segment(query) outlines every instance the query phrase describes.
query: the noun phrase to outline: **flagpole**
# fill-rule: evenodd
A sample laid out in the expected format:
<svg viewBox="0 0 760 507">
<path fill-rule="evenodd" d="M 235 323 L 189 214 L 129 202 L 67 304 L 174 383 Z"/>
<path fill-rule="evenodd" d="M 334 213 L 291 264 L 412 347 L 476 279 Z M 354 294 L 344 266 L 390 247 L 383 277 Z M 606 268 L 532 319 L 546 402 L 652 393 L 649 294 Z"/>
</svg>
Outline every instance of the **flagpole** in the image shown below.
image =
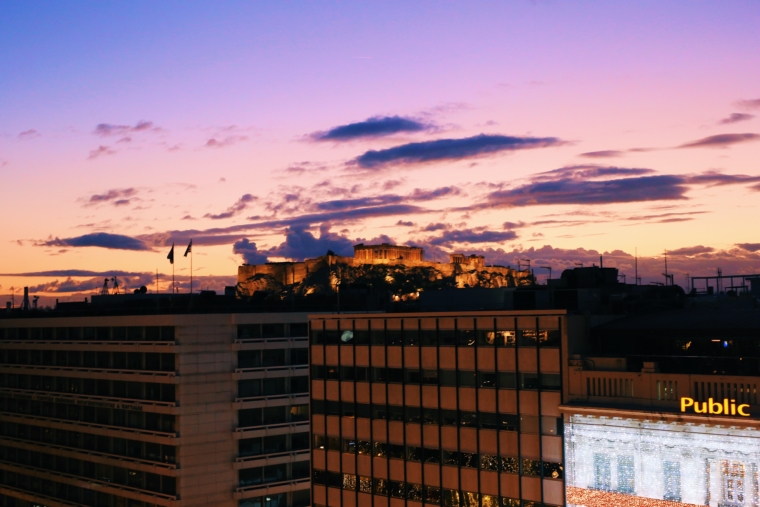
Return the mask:
<svg viewBox="0 0 760 507">
<path fill-rule="evenodd" d="M 193 255 L 192 248 L 190 253 L 191 259 L 191 267 L 190 286 L 190 294 L 192 294 L 193 290 Z"/>
<path fill-rule="evenodd" d="M 175 279 L 175 270 L 174 263 L 172 263 L 172 294 L 175 294 L 176 292 Z"/>
</svg>

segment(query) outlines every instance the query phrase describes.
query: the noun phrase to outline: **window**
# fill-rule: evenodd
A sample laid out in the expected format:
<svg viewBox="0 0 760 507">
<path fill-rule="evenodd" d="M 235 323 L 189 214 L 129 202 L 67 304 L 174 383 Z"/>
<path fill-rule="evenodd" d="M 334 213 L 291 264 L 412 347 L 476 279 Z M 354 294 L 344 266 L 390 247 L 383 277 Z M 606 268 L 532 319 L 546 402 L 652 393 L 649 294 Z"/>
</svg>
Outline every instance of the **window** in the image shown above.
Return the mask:
<svg viewBox="0 0 760 507">
<path fill-rule="evenodd" d="M 308 365 L 308 350 L 305 348 L 294 348 L 290 350 L 290 365 Z"/>
<path fill-rule="evenodd" d="M 308 405 L 304 404 L 300 405 L 294 405 L 290 407 L 290 421 L 295 422 L 308 421 L 309 417 Z"/>
<path fill-rule="evenodd" d="M 494 342 L 496 346 L 514 347 L 516 340 L 516 332 L 513 330 L 497 330 L 494 335 Z"/>
<path fill-rule="evenodd" d="M 539 385 L 538 374 L 536 373 L 520 373 L 520 389 L 538 389 Z"/>
<path fill-rule="evenodd" d="M 460 466 L 470 468 L 478 468 L 479 463 L 478 460 L 478 454 L 473 453 L 460 452 Z"/>
<path fill-rule="evenodd" d="M 296 377 L 291 377 L 290 381 L 291 385 L 291 393 L 305 393 L 309 392 L 308 376 L 294 376 Z"/>
<path fill-rule="evenodd" d="M 662 464 L 662 470 L 665 477 L 665 494 L 663 497 L 664 500 L 669 500 L 673 502 L 681 502 L 681 464 L 676 461 L 667 461 Z M 633 468 L 633 458 L 626 456 L 630 461 L 630 489 L 630 493 L 634 493 Z M 618 476 L 620 476 L 620 460 L 623 456 L 618 459 Z M 622 480 L 618 477 L 618 484 Z M 741 492 L 743 495 L 743 486 Z M 742 504 L 744 499 L 741 498 Z"/>
<path fill-rule="evenodd" d="M 351 381 L 355 380 L 355 368 L 352 366 L 340 366 L 340 379 L 346 381 Z"/>
<path fill-rule="evenodd" d="M 441 492 L 440 488 L 431 486 L 425 486 L 423 492 L 424 500 L 428 503 L 437 505 L 441 503 Z"/>
<path fill-rule="evenodd" d="M 519 459 L 515 457 L 501 457 L 501 471 L 503 472 L 517 474 L 519 473 Z"/>
<path fill-rule="evenodd" d="M 423 461 L 426 463 L 440 463 L 441 459 L 441 452 L 437 449 L 424 448 L 422 452 L 423 452 Z"/>
<path fill-rule="evenodd" d="M 617 465 L 618 471 L 618 491 L 627 494 L 635 494 L 635 477 L 634 460 L 633 456 L 623 455 L 619 455 Z M 666 500 L 675 500 L 667 497 L 668 486 L 667 482 L 668 464 L 669 462 L 665 462 L 665 471 L 666 477 L 665 481 L 666 489 Z M 675 501 L 680 501 L 680 490 L 679 493 L 679 498 Z M 679 483 L 680 481 L 680 469 L 679 471 Z"/>
<path fill-rule="evenodd" d="M 405 382 L 409 384 L 419 384 L 421 381 L 421 374 L 420 370 L 416 369 L 405 369 Z"/>
<path fill-rule="evenodd" d="M 406 459 L 410 461 L 422 461 L 422 448 L 414 446 L 407 446 L 406 451 Z"/>
<path fill-rule="evenodd" d="M 261 324 L 261 334 L 262 338 L 280 338 L 285 337 L 285 324 Z"/>
<path fill-rule="evenodd" d="M 441 454 L 441 464 L 444 465 L 459 466 L 460 458 L 459 453 L 455 451 L 443 450 Z"/>
<path fill-rule="evenodd" d="M 308 336 L 308 323 L 290 323 L 290 337 L 304 337 Z"/>
<path fill-rule="evenodd" d="M 440 346 L 452 346 L 456 345 L 456 334 L 455 330 L 438 330 L 438 342 Z"/>
<path fill-rule="evenodd" d="M 441 418 L 441 424 L 448 426 L 458 426 L 458 416 L 457 411 L 453 410 L 440 410 Z"/>
<path fill-rule="evenodd" d="M 560 374 L 551 374 L 541 373 L 540 377 L 541 385 L 541 389 L 546 390 L 561 390 L 561 379 Z"/>
<path fill-rule="evenodd" d="M 364 476 L 359 476 L 358 481 L 358 488 L 359 492 L 368 493 L 372 493 L 372 478 Z"/>
<path fill-rule="evenodd" d="M 398 459 L 404 459 L 405 455 L 405 447 L 402 445 L 390 444 L 387 446 L 388 450 L 388 457 Z"/>
<path fill-rule="evenodd" d="M 498 387 L 503 389 L 504 388 L 508 388 L 513 389 L 517 388 L 516 373 L 512 372 L 499 372 L 497 375 Z"/>
<path fill-rule="evenodd" d="M 485 429 L 498 429 L 498 419 L 496 413 L 483 412 L 479 412 L 478 417 L 480 428 Z"/>
<path fill-rule="evenodd" d="M 443 386 L 456 387 L 457 383 L 457 370 L 439 370 L 439 385 Z"/>
<path fill-rule="evenodd" d="M 274 367 L 281 366 L 285 365 L 285 349 L 275 349 L 271 350 L 262 350 L 262 366 L 267 367 Z"/>
<path fill-rule="evenodd" d="M 554 436 L 562 434 L 562 420 L 563 419 L 549 416 L 541 416 L 541 431 L 543 435 L 554 435 Z"/>
<path fill-rule="evenodd" d="M 421 419 L 421 411 L 419 407 L 406 406 L 405 408 L 406 418 L 406 422 L 411 423 L 419 423 Z"/>
<path fill-rule="evenodd" d="M 543 475 L 545 478 L 558 479 L 563 479 L 563 467 L 561 463 L 543 462 Z"/>
<path fill-rule="evenodd" d="M 478 371 L 477 373 L 478 377 L 477 381 L 477 385 L 481 387 L 496 387 L 496 382 L 497 376 L 495 372 L 488 372 Z"/>
<path fill-rule="evenodd" d="M 423 369 L 421 375 L 421 379 L 423 384 L 430 385 L 438 385 L 439 379 L 438 370 L 428 369 Z"/>
<path fill-rule="evenodd" d="M 609 491 L 611 490 L 611 467 L 610 458 L 608 455 L 600 453 L 594 453 L 593 457 L 594 475 L 594 489 Z"/>
<path fill-rule="evenodd" d="M 356 475 L 352 474 L 343 474 L 342 489 L 351 490 L 355 490 L 357 486 L 357 479 Z"/>
<path fill-rule="evenodd" d="M 495 455 L 485 454 L 480 454 L 480 469 L 487 470 L 498 471 L 499 458 Z"/>
<path fill-rule="evenodd" d="M 422 410 L 422 422 L 425 424 L 439 424 L 439 413 L 438 409 L 429 408 L 423 407 Z"/>
<path fill-rule="evenodd" d="M 349 453 L 353 454 L 356 454 L 357 446 L 357 441 L 352 439 L 343 439 L 342 453 L 343 452 Z"/>
<path fill-rule="evenodd" d="M 541 476 L 541 464 L 540 460 L 526 459 L 522 459 L 522 474 L 528 476 Z"/>
<path fill-rule="evenodd" d="M 458 370 L 459 380 L 459 386 L 464 387 L 475 387 L 477 378 L 476 377 L 476 373 L 473 371 Z"/>
</svg>

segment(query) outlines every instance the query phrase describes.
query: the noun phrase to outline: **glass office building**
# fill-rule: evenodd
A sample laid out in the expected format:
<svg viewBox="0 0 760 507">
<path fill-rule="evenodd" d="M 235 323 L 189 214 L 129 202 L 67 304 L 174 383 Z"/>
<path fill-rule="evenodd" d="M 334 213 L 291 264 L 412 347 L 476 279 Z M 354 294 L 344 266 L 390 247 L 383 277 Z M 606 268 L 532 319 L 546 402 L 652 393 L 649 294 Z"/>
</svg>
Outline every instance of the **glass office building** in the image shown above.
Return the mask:
<svg viewBox="0 0 760 507">
<path fill-rule="evenodd" d="M 564 505 L 563 428 L 559 407 L 561 402 L 561 342 L 567 330 L 564 311 L 426 313 L 311 316 L 310 327 L 311 408 L 313 504 L 317 506 L 351 506 L 439 505 L 451 507 Z"/>
</svg>

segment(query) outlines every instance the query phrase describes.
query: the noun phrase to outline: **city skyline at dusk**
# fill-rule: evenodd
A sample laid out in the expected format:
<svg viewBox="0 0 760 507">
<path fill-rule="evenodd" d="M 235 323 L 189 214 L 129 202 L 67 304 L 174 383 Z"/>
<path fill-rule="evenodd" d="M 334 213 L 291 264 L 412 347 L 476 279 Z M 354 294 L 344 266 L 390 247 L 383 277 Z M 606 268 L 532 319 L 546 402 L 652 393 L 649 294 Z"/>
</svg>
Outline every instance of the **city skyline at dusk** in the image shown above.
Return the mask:
<svg viewBox="0 0 760 507">
<path fill-rule="evenodd" d="M 691 2 L 591 5 L 538 2 L 336 4 L 96 4 L 14 3 L 3 6 L 0 21 L 0 101 L 0 155 L 3 262 L 0 291 L 4 298 L 24 286 L 53 299 L 95 292 L 105 276 L 119 276 L 128 290 L 153 283 L 158 268 L 164 291 L 172 269 L 165 257 L 174 243 L 177 279 L 186 291 L 190 262 L 181 255 L 192 238 L 196 287 L 218 289 L 235 283 L 238 264 L 313 258 L 330 250 L 348 256 L 354 243 L 387 242 L 424 247 L 426 259 L 444 261 L 451 252 L 484 255 L 488 264 L 551 266 L 556 277 L 564 268 L 603 261 L 633 279 L 635 252 L 643 282 L 662 281 L 665 250 L 675 283 L 686 286 L 686 276 L 760 272 L 760 242 L 754 222 L 760 211 L 760 103 L 759 6 L 752 2 Z"/>
</svg>

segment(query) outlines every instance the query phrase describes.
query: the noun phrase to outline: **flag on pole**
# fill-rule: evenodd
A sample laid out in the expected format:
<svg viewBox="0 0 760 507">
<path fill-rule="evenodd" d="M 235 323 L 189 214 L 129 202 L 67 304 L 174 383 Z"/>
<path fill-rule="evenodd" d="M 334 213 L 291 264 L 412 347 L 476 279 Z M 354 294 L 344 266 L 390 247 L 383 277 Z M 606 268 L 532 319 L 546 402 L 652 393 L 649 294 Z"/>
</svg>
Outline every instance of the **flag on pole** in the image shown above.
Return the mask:
<svg viewBox="0 0 760 507">
<path fill-rule="evenodd" d="M 167 257 L 171 264 L 174 264 L 174 244 L 173 242 L 172 247 Z"/>
<path fill-rule="evenodd" d="M 184 254 L 184 257 L 187 257 L 188 254 L 192 252 L 192 239 L 191 239 Z"/>
</svg>

